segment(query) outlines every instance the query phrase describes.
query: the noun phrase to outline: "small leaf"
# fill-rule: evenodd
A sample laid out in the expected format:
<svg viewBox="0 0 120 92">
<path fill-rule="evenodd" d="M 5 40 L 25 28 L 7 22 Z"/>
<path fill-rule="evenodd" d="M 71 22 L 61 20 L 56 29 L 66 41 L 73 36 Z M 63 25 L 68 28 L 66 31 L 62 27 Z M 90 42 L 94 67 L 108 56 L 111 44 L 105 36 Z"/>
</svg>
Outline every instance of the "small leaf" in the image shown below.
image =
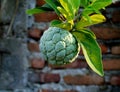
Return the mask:
<svg viewBox="0 0 120 92">
<path fill-rule="evenodd" d="M 55 27 L 59 27 L 69 31 L 72 29 L 72 25 L 71 24 L 67 22 L 63 22 L 59 20 L 53 20 L 50 25 L 50 26 Z"/>
<path fill-rule="evenodd" d="M 72 20 L 71 16 L 69 16 L 68 12 L 64 9 L 61 7 L 57 7 L 57 8 L 62 15 L 67 19 L 68 23 L 71 23 L 73 26 L 73 18 Z"/>
<path fill-rule="evenodd" d="M 48 9 L 49 10 L 53 10 L 51 11 L 55 10 L 48 4 L 46 2 L 43 6 L 42 4 L 42 7 Z"/>
<path fill-rule="evenodd" d="M 93 13 L 96 13 L 94 12 L 104 8 L 112 3 L 112 0 L 97 0 L 93 2 L 87 6 L 85 8 L 82 13 L 84 15 L 89 15 Z"/>
<path fill-rule="evenodd" d="M 83 51 L 83 53 L 88 64 L 92 70 L 101 76 L 103 76 L 104 75 L 103 70 L 102 60 L 101 55 L 101 51 L 99 47 L 99 46 L 94 38 L 90 35 L 82 31 L 73 31 L 72 33 L 76 38 L 81 46 Z"/>
<path fill-rule="evenodd" d="M 50 22 L 50 26 L 55 26 L 62 23 L 62 21 L 58 20 L 54 20 Z"/>
<path fill-rule="evenodd" d="M 72 7 L 70 3 L 69 4 L 69 0 L 59 0 L 59 1 L 61 4 L 63 8 L 64 8 L 68 15 L 69 16 L 73 19 L 74 17 L 74 10 L 73 12 Z"/>
<path fill-rule="evenodd" d="M 51 6 L 55 11 L 59 16 L 60 14 L 60 13 L 57 8 L 58 5 L 56 4 L 57 0 L 45 0 L 45 2 Z M 56 1 L 56 2 L 55 3 L 55 1 Z"/>
<path fill-rule="evenodd" d="M 96 0 L 91 6 L 98 10 L 99 9 L 101 9 L 111 4 L 112 2 L 112 0 Z"/>
<path fill-rule="evenodd" d="M 75 14 L 78 10 L 80 6 L 80 1 L 82 0 L 68 0 L 68 1 L 70 4 L 72 8 L 72 11 L 74 12 L 74 16 Z"/>
<path fill-rule="evenodd" d="M 69 17 L 66 11 L 61 7 L 57 7 L 57 8 L 62 15 L 69 20 L 68 17 L 69 19 Z"/>
<path fill-rule="evenodd" d="M 81 0 L 81 2 L 80 2 L 82 7 L 87 7 L 90 2 L 90 0 Z"/>
<path fill-rule="evenodd" d="M 44 6 L 33 8 L 34 9 L 29 9 L 25 12 L 28 14 L 36 14 L 48 11 L 53 11 L 53 9 L 47 4 L 42 5 Z"/>
<path fill-rule="evenodd" d="M 88 18 L 90 18 L 90 22 L 86 17 L 82 17 L 80 21 L 76 24 L 76 28 L 78 29 L 82 29 L 82 28 L 96 24 L 104 22 L 106 19 L 102 14 L 95 14 L 93 15 L 92 15 Z"/>
<path fill-rule="evenodd" d="M 26 12 L 26 13 L 31 15 L 34 14 L 45 12 L 45 10 L 38 8 L 34 8 L 32 9 L 28 9 Z"/>
</svg>

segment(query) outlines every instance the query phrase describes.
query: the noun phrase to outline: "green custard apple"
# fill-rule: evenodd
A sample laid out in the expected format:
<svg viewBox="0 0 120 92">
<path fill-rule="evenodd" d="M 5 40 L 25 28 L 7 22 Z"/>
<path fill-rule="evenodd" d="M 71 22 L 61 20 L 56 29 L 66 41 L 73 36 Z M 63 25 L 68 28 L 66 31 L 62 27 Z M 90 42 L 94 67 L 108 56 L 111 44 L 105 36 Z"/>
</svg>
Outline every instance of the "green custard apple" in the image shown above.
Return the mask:
<svg viewBox="0 0 120 92">
<path fill-rule="evenodd" d="M 61 65 L 70 63 L 74 61 L 77 57 L 80 50 L 80 47 L 77 41 L 73 35 L 68 31 L 67 30 L 56 27 L 49 27 L 44 33 L 42 37 L 41 38 L 40 43 L 39 47 L 40 45 L 40 49 L 43 56 L 46 61 L 48 61 L 48 63 L 57 65 Z"/>
</svg>

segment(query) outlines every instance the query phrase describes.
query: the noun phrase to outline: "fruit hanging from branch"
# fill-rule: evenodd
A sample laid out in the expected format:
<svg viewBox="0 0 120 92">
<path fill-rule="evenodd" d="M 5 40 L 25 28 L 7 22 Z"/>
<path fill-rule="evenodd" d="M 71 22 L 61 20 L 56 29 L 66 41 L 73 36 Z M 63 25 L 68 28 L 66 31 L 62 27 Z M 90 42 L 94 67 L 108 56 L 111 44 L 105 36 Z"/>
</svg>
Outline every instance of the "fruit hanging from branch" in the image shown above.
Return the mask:
<svg viewBox="0 0 120 92">
<path fill-rule="evenodd" d="M 56 27 L 51 27 L 47 30 L 46 30 L 41 38 L 40 43 L 40 48 L 44 58 L 51 64 L 60 65 L 67 64 L 73 62 L 78 55 L 79 51 L 80 51 L 80 47 L 76 39 L 71 33 L 66 30 Z"/>
<path fill-rule="evenodd" d="M 40 13 L 48 11 L 55 11 L 58 16 L 59 16 L 59 20 L 55 20 L 51 21 L 50 26 L 44 33 L 40 40 L 40 48 L 44 58 L 46 60 L 51 64 L 60 65 L 67 64 L 73 62 L 77 57 L 81 47 L 82 50 L 84 55 L 84 56 L 88 64 L 92 70 L 101 76 L 103 76 L 104 75 L 102 61 L 101 51 L 99 46 L 96 40 L 96 38 L 94 34 L 91 30 L 88 29 L 89 26 L 100 23 L 104 22 L 106 20 L 104 16 L 102 15 L 100 11 L 102 9 L 106 9 L 104 8 L 112 3 L 112 0 L 45 0 L 46 3 L 43 6 L 34 8 L 34 9 L 27 10 L 27 13 L 30 14 Z"/>
</svg>

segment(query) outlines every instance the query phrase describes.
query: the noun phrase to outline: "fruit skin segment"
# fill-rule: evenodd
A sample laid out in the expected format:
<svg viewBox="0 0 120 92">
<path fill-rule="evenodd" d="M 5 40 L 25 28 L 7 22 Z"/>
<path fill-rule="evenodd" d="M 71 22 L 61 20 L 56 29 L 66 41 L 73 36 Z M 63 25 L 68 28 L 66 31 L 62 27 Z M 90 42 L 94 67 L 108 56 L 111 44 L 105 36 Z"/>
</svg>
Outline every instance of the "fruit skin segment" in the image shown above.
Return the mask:
<svg viewBox="0 0 120 92">
<path fill-rule="evenodd" d="M 73 35 L 68 31 L 67 30 L 56 27 L 49 27 L 44 33 L 40 40 L 40 46 L 39 44 L 41 52 L 41 53 L 46 61 L 48 61 L 48 63 L 57 65 L 61 65 L 70 63 L 74 61 L 77 57 L 79 53 L 80 49 L 80 47 L 77 41 Z"/>
</svg>

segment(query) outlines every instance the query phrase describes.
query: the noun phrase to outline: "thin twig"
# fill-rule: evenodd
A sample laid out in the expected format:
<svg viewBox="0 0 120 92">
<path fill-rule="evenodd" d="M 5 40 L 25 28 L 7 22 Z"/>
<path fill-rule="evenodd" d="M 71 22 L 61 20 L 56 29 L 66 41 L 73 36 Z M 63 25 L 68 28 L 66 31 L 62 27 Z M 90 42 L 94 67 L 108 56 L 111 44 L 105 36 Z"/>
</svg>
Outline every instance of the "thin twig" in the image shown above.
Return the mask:
<svg viewBox="0 0 120 92">
<path fill-rule="evenodd" d="M 14 22 L 17 11 L 19 2 L 19 0 L 16 0 L 16 5 L 15 10 L 10 23 L 6 36 L 6 37 L 9 36 L 10 32 L 11 32 L 12 26 Z"/>
</svg>

